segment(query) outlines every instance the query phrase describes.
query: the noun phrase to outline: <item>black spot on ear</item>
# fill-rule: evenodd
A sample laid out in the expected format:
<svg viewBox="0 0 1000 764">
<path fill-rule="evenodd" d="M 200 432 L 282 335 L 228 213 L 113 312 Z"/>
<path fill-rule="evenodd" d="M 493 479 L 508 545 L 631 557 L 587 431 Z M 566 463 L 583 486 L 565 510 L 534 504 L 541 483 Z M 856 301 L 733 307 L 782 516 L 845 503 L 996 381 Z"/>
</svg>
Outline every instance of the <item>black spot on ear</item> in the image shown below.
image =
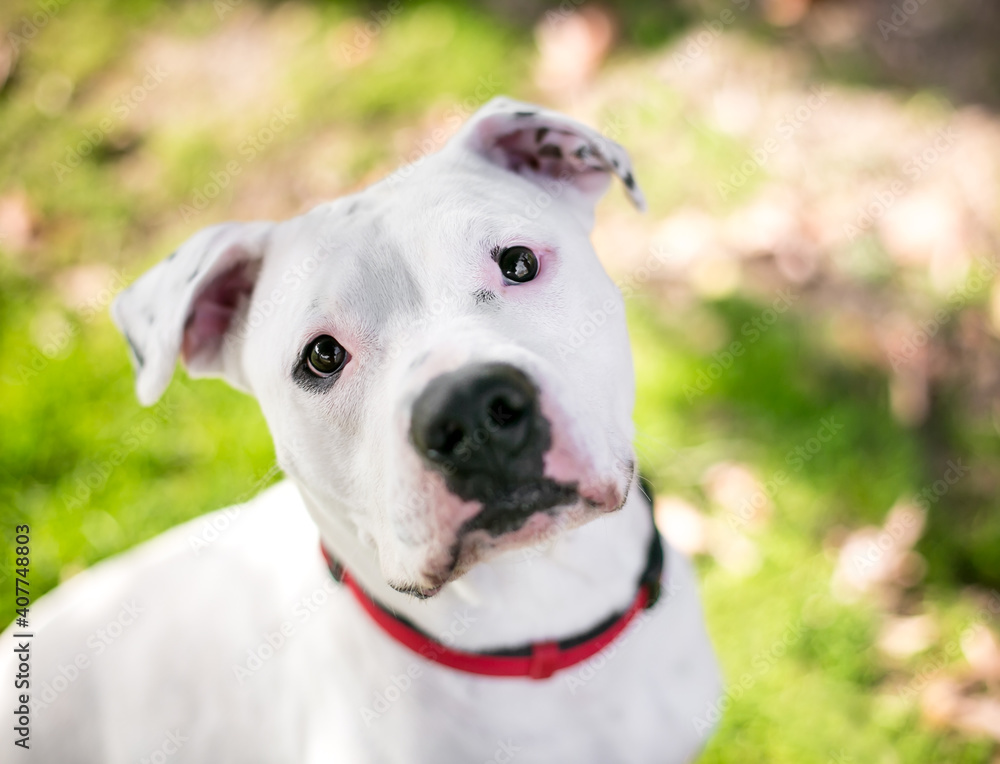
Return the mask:
<svg viewBox="0 0 1000 764">
<path fill-rule="evenodd" d="M 561 148 L 554 144 L 545 144 L 539 148 L 538 153 L 539 156 L 559 159 L 563 159 L 563 154 Z"/>
<path fill-rule="evenodd" d="M 134 358 L 138 368 L 142 368 L 144 365 L 144 357 L 130 336 L 126 333 L 124 333 L 124 337 Z"/>
<path fill-rule="evenodd" d="M 496 292 L 484 289 L 481 289 L 474 293 L 476 304 L 483 304 L 491 302 L 497 298 Z"/>
<path fill-rule="evenodd" d="M 629 172 L 624 176 L 623 181 L 627 188 L 634 191 L 635 186 L 635 182 L 631 172 Z"/>
<path fill-rule="evenodd" d="M 517 118 L 527 118 L 535 116 L 538 112 L 530 111 L 518 111 L 520 112 L 515 112 L 513 116 Z"/>
<path fill-rule="evenodd" d="M 550 128 L 542 127 L 537 129 L 535 137 L 536 143 L 541 143 L 546 135 L 549 131 Z"/>
</svg>

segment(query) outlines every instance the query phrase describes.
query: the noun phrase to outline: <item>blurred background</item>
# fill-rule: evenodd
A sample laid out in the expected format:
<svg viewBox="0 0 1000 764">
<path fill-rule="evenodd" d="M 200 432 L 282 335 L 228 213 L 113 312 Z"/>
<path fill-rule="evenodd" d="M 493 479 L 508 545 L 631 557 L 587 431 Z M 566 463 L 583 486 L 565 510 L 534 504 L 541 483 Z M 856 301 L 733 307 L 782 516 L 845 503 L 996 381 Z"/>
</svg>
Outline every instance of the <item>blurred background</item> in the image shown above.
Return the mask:
<svg viewBox="0 0 1000 764">
<path fill-rule="evenodd" d="M 214 381 L 191 382 L 180 372 L 160 405 L 142 410 L 135 401 L 126 350 L 106 314 L 113 295 L 197 229 L 225 219 L 284 218 L 365 185 L 439 147 L 468 115 L 496 93 L 543 103 L 585 120 L 630 149 L 651 211 L 637 216 L 617 188 L 602 203 L 594 236 L 597 250 L 627 297 L 639 388 L 636 418 L 642 467 L 657 487 L 656 517 L 667 536 L 699 561 L 709 627 L 730 681 L 725 699 L 704 720 L 720 723 L 702 762 L 1000 762 L 1000 342 L 1000 185 L 1000 7 L 974 0 L 691 0 L 608 3 L 495 0 L 469 4 L 399 0 L 366 4 L 75 0 L 7 1 L 0 9 L 0 531 L 11 548 L 14 523 L 32 524 L 34 596 L 99 560 L 197 515 L 244 499 L 277 478 L 269 435 L 254 401 Z M 10 586 L 12 558 L 5 554 L 2 576 Z"/>
</svg>

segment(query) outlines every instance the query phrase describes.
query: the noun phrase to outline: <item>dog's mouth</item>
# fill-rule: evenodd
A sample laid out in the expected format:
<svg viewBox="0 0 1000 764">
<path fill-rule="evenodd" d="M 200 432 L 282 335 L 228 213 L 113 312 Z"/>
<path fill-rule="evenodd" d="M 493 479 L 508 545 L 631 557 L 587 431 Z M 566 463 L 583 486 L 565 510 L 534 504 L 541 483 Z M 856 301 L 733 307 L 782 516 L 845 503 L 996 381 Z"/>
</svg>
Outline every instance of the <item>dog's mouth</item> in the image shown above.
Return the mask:
<svg viewBox="0 0 1000 764">
<path fill-rule="evenodd" d="M 396 590 L 424 600 L 438 593 L 444 585 L 458 578 L 479 561 L 486 551 L 516 545 L 519 537 L 530 536 L 530 528 L 525 528 L 537 517 L 555 518 L 562 510 L 582 502 L 575 484 L 563 484 L 547 478 L 543 478 L 500 491 L 495 491 L 482 501 L 482 509 L 459 528 L 454 541 L 446 555 L 446 562 L 424 577 L 431 585 L 407 585 L 389 584 Z"/>
<path fill-rule="evenodd" d="M 576 484 L 563 484 L 547 478 L 542 478 L 487 497 L 482 500 L 483 508 L 479 513 L 465 522 L 458 532 L 459 539 L 474 531 L 483 531 L 495 538 L 520 530 L 531 517 L 540 512 L 552 512 L 558 507 L 576 503 L 579 499 Z"/>
<path fill-rule="evenodd" d="M 393 585 L 397 590 L 422 599 L 434 596 L 447 584 L 459 578 L 476 565 L 497 553 L 537 544 L 541 540 L 551 540 L 553 533 L 578 527 L 600 515 L 620 510 L 627 500 L 634 476 L 635 466 L 632 462 L 623 490 L 608 488 L 595 496 L 590 492 L 581 491 L 577 483 L 563 483 L 547 478 L 533 480 L 492 494 L 482 501 L 482 509 L 463 523 L 457 532 L 453 543 L 432 570 L 427 570 L 422 578 L 427 583 L 402 586 Z"/>
</svg>

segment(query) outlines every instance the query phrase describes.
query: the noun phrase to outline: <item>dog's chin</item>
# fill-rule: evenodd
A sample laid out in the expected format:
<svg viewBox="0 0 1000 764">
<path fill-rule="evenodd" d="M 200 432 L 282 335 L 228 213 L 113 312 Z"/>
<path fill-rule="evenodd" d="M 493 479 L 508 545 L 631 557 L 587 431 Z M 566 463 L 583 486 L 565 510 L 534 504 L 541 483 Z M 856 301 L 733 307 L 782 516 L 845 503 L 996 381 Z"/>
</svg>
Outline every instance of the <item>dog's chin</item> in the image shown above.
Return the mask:
<svg viewBox="0 0 1000 764">
<path fill-rule="evenodd" d="M 573 485 L 552 484 L 543 486 L 535 485 L 520 488 L 501 501 L 497 501 L 463 524 L 448 552 L 439 556 L 440 564 L 424 571 L 421 584 L 392 587 L 421 599 L 432 597 L 440 592 L 443 587 L 461 577 L 475 566 L 510 551 L 536 549 L 540 552 L 548 548 L 558 536 L 565 532 L 581 526 L 602 515 L 620 510 L 627 500 L 634 470 L 630 469 L 627 480 L 621 485 L 612 484 L 584 491 Z"/>
</svg>

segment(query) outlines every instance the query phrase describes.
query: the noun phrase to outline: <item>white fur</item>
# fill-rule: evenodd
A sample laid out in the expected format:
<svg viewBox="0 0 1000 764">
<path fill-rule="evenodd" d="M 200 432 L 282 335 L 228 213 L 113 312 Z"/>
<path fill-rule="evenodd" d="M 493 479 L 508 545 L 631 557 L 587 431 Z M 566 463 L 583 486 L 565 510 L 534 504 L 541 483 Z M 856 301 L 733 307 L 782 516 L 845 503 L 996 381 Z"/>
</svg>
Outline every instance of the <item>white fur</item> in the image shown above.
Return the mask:
<svg viewBox="0 0 1000 764">
<path fill-rule="evenodd" d="M 258 398 L 289 481 L 269 490 L 237 513 L 202 517 L 79 575 L 34 607 L 33 699 L 45 701 L 44 682 L 54 691 L 79 655 L 88 664 L 33 716 L 31 760 L 116 763 L 141 760 L 178 747 L 171 761 L 404 762 L 684 762 L 704 743 L 704 718 L 720 691 L 719 673 L 702 622 L 694 577 L 686 559 L 668 549 L 664 599 L 599 658 L 544 681 L 474 677 L 431 664 L 389 640 L 328 575 L 318 551 L 320 537 L 374 596 L 431 633 L 464 650 L 492 649 L 575 635 L 629 606 L 653 529 L 648 507 L 635 482 L 631 416 L 634 385 L 621 297 L 600 266 L 587 240 L 593 205 L 611 174 L 632 178 L 625 151 L 577 123 L 525 104 L 499 99 L 486 106 L 446 148 L 407 173 L 283 223 L 232 224 L 202 232 L 133 285 L 115 306 L 115 317 L 136 351 L 138 395 L 151 404 L 167 386 L 193 310 L 212 282 L 236 264 L 256 283 L 220 343 L 200 343 L 187 363 L 192 374 L 219 374 Z M 498 540 L 459 538 L 459 528 L 479 507 L 450 494 L 439 476 L 425 469 L 408 441 L 409 407 L 436 375 L 482 361 L 502 361 L 522 369 L 537 385 L 553 442 L 545 458 L 545 477 L 577 484 L 585 502 L 533 517 L 522 529 Z M 569 148 L 583 141 L 593 148 L 598 171 L 573 166 L 557 182 L 507 164 L 507 152 L 529 144 L 539 126 L 555 131 Z M 294 383 L 290 374 L 303 347 L 319 333 L 335 336 L 353 356 L 334 386 L 319 393 Z M 505 286 L 490 251 L 515 244 L 532 247 L 542 263 L 537 280 Z M 588 323 L 599 325 L 580 352 L 568 347 L 566 336 Z M 212 518 L 227 529 L 211 544 L 197 543 Z M 395 588 L 441 590 L 426 601 L 399 592 Z M 253 672 L 252 651 L 269 652 L 274 654 Z M 448 564 L 458 538 L 458 565 Z M 14 673 L 9 652 L 2 671 Z"/>
</svg>

